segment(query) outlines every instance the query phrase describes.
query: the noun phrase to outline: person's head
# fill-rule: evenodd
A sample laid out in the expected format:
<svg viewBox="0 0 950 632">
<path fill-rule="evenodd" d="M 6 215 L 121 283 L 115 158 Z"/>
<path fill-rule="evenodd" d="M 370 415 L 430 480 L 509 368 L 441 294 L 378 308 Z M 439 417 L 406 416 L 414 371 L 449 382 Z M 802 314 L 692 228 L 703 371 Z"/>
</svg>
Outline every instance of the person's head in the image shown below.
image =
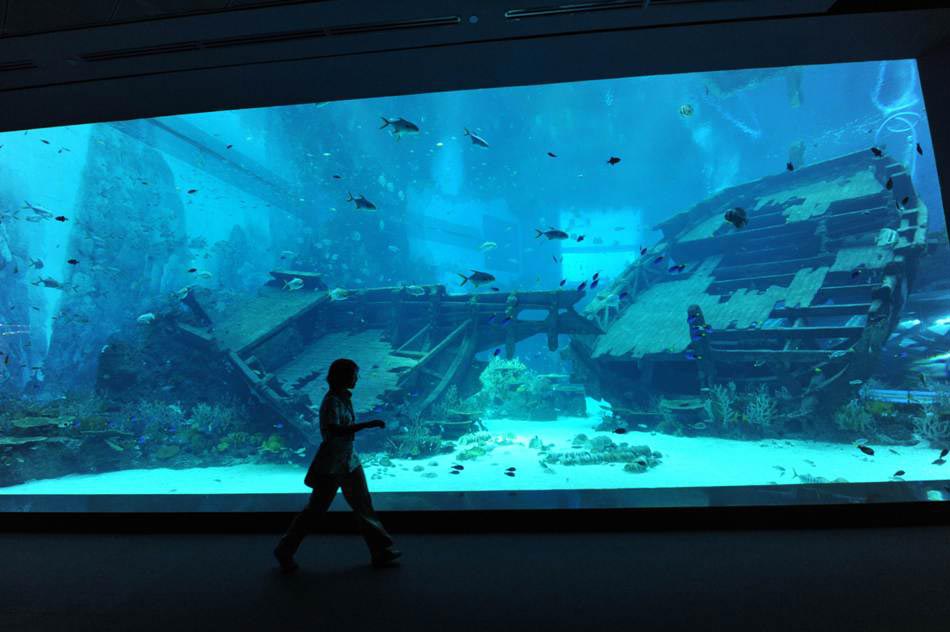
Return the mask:
<svg viewBox="0 0 950 632">
<path fill-rule="evenodd" d="M 346 358 L 341 358 L 332 362 L 327 373 L 326 380 L 332 390 L 352 389 L 356 384 L 358 377 L 359 367 L 354 361 Z"/>
</svg>

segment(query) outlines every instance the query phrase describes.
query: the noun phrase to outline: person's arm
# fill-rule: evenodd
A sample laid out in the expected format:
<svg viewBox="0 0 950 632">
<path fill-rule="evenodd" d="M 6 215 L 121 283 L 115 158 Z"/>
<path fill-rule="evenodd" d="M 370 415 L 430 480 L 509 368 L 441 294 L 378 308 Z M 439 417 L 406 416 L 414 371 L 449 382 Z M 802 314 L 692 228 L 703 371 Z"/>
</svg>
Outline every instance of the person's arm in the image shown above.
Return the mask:
<svg viewBox="0 0 950 632">
<path fill-rule="evenodd" d="M 353 425 L 342 426 L 339 421 L 344 412 L 342 402 L 334 398 L 329 401 L 321 408 L 320 415 L 320 423 L 321 429 L 325 432 L 328 437 L 352 437 L 355 433 L 368 428 L 377 427 L 383 428 L 386 424 L 381 420 L 373 420 L 368 422 L 352 424 Z"/>
<path fill-rule="evenodd" d="M 346 437 L 354 435 L 355 433 L 373 427 L 385 428 L 385 422 L 381 420 L 372 420 L 367 422 L 359 423 L 347 426 L 341 426 L 337 424 L 326 425 L 325 429 L 329 435 L 336 437 Z"/>
</svg>

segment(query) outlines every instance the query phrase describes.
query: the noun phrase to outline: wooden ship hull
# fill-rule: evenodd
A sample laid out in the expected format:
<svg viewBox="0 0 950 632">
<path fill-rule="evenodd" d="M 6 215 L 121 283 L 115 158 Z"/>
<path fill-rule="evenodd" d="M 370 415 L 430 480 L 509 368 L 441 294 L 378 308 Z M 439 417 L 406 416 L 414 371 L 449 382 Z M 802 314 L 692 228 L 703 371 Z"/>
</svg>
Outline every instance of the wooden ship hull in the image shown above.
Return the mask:
<svg viewBox="0 0 950 632">
<path fill-rule="evenodd" d="M 462 397 L 476 390 L 478 376 L 487 363 L 476 360 L 476 352 L 498 347 L 512 358 L 517 341 L 539 334 L 546 334 L 549 348 L 555 351 L 559 334 L 598 334 L 601 328 L 576 312 L 573 306 L 584 296 L 581 292 L 560 290 L 545 292 L 491 292 L 451 295 L 440 285 L 329 291 L 319 274 L 296 271 L 272 271 L 272 280 L 260 289 L 257 296 L 215 314 L 212 295 L 189 292 L 183 300 L 197 317 L 199 325 L 178 323 L 181 332 L 213 353 L 223 354 L 243 378 L 254 397 L 299 430 L 313 443 L 319 442 L 317 409 L 326 390 L 325 371 L 334 359 L 348 356 L 361 367 L 356 408 L 357 417 L 388 416 L 396 409 L 411 418 L 422 418 L 452 385 Z M 452 420 L 437 420 L 442 436 L 460 434 L 469 423 L 463 414 Z M 518 318 L 524 310 L 547 312 L 541 320 Z M 296 277 L 305 283 L 299 291 L 289 291 L 284 283 Z"/>
<path fill-rule="evenodd" d="M 816 402 L 839 403 L 870 377 L 913 283 L 919 259 L 926 250 L 927 209 L 918 198 L 904 165 L 867 150 L 729 188 L 658 225 L 664 240 L 633 262 L 612 285 L 588 305 L 584 313 L 602 326 L 604 334 L 573 336 L 570 351 L 576 366 L 574 379 L 585 382 L 589 393 L 606 398 L 616 406 L 643 407 L 656 396 L 697 398 L 716 384 L 735 383 L 740 390 L 785 388 L 795 398 L 813 397 Z M 724 220 L 724 213 L 738 206 L 747 212 L 748 224 L 739 229 Z M 683 271 L 671 267 L 685 263 Z"/>
</svg>

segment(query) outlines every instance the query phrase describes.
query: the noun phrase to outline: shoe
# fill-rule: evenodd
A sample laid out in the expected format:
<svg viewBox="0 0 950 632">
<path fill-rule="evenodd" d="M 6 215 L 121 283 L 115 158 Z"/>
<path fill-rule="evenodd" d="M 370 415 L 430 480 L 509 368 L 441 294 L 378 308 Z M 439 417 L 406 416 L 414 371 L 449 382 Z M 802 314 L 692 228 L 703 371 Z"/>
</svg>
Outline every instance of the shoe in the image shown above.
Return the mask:
<svg viewBox="0 0 950 632">
<path fill-rule="evenodd" d="M 299 567 L 294 560 L 292 555 L 289 555 L 282 551 L 279 546 L 274 549 L 273 553 L 278 562 L 283 573 L 291 573 L 297 570 Z"/>
<path fill-rule="evenodd" d="M 399 565 L 397 560 L 403 555 L 398 549 L 391 548 L 385 550 L 378 554 L 372 557 L 372 565 L 377 568 L 390 567 Z"/>
</svg>

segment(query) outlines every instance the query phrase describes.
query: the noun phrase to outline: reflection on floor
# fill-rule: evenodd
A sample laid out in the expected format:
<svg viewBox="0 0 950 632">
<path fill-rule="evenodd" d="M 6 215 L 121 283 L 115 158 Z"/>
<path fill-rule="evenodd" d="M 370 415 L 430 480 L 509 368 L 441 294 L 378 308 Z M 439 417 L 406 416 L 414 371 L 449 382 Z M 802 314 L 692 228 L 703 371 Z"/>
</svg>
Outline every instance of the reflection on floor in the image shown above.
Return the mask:
<svg viewBox="0 0 950 632">
<path fill-rule="evenodd" d="M 448 535 L 393 533 L 404 556 L 401 568 L 373 571 L 364 545 L 356 535 L 312 535 L 296 555 L 302 569 L 293 577 L 278 574 L 271 553 L 277 534 L 141 535 L 0 534 L 0 630 L 94 630 L 168 631 L 173 630 L 397 630 L 453 632 L 508 630 L 795 630 L 914 632 L 945 629 L 950 613 L 946 590 L 950 560 L 950 530 L 946 527 L 923 528 L 611 533 L 523 533 Z"/>
</svg>

